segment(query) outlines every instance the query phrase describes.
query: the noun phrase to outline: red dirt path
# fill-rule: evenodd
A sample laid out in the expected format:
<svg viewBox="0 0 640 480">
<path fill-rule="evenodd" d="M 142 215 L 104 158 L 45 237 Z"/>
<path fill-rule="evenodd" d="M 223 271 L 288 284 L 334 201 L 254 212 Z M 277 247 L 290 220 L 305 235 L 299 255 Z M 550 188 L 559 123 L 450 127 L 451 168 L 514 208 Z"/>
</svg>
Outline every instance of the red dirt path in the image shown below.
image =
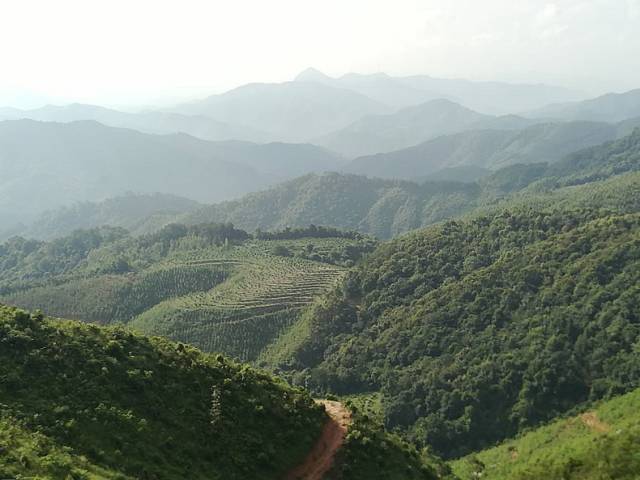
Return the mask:
<svg viewBox="0 0 640 480">
<path fill-rule="evenodd" d="M 343 443 L 348 427 L 351 422 L 351 414 L 340 402 L 325 400 L 317 401 L 323 405 L 330 418 L 325 425 L 320 437 L 303 462 L 285 476 L 285 480 L 322 480 L 324 476 L 332 467 L 335 455 Z"/>
</svg>

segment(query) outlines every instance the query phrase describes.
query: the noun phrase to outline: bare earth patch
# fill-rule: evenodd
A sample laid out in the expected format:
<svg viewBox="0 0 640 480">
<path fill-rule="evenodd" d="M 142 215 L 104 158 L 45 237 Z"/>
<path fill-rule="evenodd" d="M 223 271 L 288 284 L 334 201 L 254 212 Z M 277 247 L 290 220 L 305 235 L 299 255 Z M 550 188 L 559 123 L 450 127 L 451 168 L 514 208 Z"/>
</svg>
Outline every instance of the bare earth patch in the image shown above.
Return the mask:
<svg viewBox="0 0 640 480">
<path fill-rule="evenodd" d="M 596 412 L 590 411 L 591 412 L 586 412 L 580 415 L 580 419 L 584 425 L 596 431 L 601 433 L 605 433 L 610 431 L 610 426 L 606 423 L 601 421 L 597 416 Z"/>
<path fill-rule="evenodd" d="M 320 437 L 305 459 L 303 463 L 291 471 L 285 476 L 285 480 L 321 480 L 324 476 L 331 468 L 333 464 L 335 455 L 342 445 L 349 426 L 351 422 L 351 413 L 339 402 L 326 400 L 317 401 L 324 406 L 326 411 L 330 418 L 325 425 Z"/>
</svg>

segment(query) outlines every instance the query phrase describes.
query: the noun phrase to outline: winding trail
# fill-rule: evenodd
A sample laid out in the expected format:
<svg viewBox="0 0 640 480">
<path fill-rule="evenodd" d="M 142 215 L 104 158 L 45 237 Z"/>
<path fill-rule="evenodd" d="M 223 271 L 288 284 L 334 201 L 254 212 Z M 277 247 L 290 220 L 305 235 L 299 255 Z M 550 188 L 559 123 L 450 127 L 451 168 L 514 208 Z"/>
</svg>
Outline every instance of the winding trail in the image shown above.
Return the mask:
<svg viewBox="0 0 640 480">
<path fill-rule="evenodd" d="M 303 462 L 303 463 L 292 470 L 284 477 L 284 480 L 322 480 L 324 476 L 332 467 L 335 455 L 342 445 L 349 426 L 351 423 L 351 414 L 344 405 L 339 402 L 326 400 L 321 400 L 317 402 L 324 405 L 326 411 L 330 418 L 323 428 L 322 434 Z"/>
</svg>

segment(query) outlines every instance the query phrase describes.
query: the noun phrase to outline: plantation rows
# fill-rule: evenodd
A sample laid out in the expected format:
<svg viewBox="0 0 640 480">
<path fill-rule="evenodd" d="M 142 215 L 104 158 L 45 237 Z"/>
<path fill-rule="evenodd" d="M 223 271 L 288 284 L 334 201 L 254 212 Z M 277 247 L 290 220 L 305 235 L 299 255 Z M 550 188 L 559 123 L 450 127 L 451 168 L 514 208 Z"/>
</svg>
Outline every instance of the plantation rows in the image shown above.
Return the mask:
<svg viewBox="0 0 640 480">
<path fill-rule="evenodd" d="M 178 266 L 174 265 L 135 275 L 110 275 L 74 280 L 57 286 L 41 287 L 26 290 L 7 296 L 3 301 L 31 309 L 42 309 L 53 315 L 66 318 L 79 319 L 101 323 L 127 322 L 141 312 L 166 299 L 177 297 L 196 291 L 210 289 L 222 282 L 228 277 L 230 269 L 223 265 L 212 265 L 196 266 L 186 265 Z"/>
<path fill-rule="evenodd" d="M 209 310 L 193 311 L 181 311 L 179 315 L 181 321 L 174 323 L 172 331 L 164 333 L 173 339 L 194 345 L 205 351 L 221 352 L 243 361 L 255 360 L 263 349 L 274 340 L 288 327 L 295 322 L 299 315 L 300 309 L 286 309 L 274 312 L 231 320 L 221 321 L 217 316 L 222 312 Z"/>
<path fill-rule="evenodd" d="M 244 262 L 231 259 L 189 259 L 188 265 L 210 266 L 217 265 L 235 265 L 234 273 L 223 283 L 211 290 L 203 290 L 163 302 L 144 312 L 131 322 L 131 327 L 144 333 L 166 336 L 176 340 L 191 343 L 207 351 L 219 351 L 243 360 L 252 360 L 287 327 L 295 321 L 301 309 L 308 305 L 319 295 L 331 288 L 344 275 L 344 268 L 305 260 L 261 255 L 257 252 Z"/>
<path fill-rule="evenodd" d="M 207 351 L 220 351 L 244 360 L 255 359 L 261 351 L 298 317 L 301 310 L 337 283 L 346 271 L 344 267 L 305 258 L 301 254 L 320 255 L 327 258 L 332 249 L 342 250 L 350 244 L 348 239 L 310 239 L 246 241 L 241 244 L 200 244 L 189 238 L 177 243 L 156 258 L 158 252 L 137 256 L 145 261 L 122 262 L 123 272 L 97 273 L 95 268 L 74 270 L 70 275 L 58 277 L 44 288 L 36 285 L 0 298 L 0 301 L 31 309 L 41 309 L 51 315 L 105 324 L 120 322 L 147 334 L 164 336 L 196 345 Z M 287 255 L 277 255 L 278 246 L 285 248 Z M 112 252 L 105 252 L 104 257 L 118 257 Z M 126 271 L 125 267 L 140 270 L 136 273 Z M 102 256 L 94 254 L 90 263 Z"/>
</svg>

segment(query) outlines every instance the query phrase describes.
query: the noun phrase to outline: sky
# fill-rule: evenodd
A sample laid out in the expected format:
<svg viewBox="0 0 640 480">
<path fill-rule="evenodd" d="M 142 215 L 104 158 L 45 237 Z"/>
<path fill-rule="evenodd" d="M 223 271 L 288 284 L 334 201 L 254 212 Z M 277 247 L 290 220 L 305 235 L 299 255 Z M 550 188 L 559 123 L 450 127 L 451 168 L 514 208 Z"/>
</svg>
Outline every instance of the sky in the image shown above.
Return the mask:
<svg viewBox="0 0 640 480">
<path fill-rule="evenodd" d="M 369 73 L 383 71 L 393 75 L 424 74 L 433 76 L 531 83 L 548 83 L 578 89 L 590 95 L 640 88 L 640 0 L 383 0 L 54 0 L 1 0 L 0 5 L 0 105 L 31 109 L 46 103 L 80 102 L 127 108 L 166 105 L 221 92 L 247 82 L 285 82 L 307 67 L 314 67 L 334 77 L 350 72 Z"/>
</svg>

